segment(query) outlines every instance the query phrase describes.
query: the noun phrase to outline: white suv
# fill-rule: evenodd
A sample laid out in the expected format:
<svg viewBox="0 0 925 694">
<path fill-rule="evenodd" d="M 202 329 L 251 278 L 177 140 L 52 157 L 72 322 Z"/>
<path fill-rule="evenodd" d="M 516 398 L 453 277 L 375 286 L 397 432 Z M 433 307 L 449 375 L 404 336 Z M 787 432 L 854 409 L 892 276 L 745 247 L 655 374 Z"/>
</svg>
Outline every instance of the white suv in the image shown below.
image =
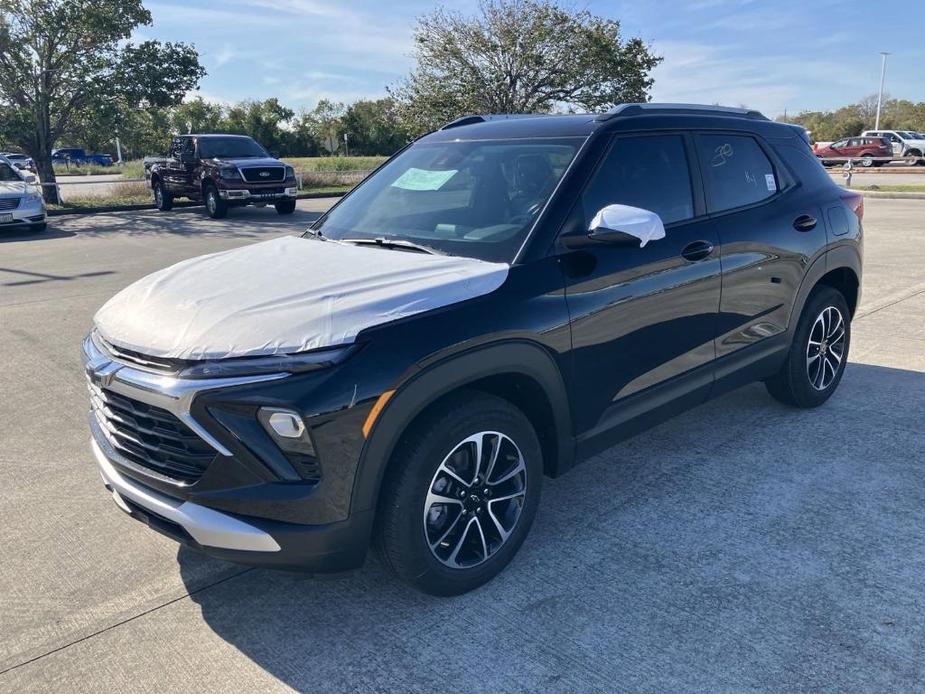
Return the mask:
<svg viewBox="0 0 925 694">
<path fill-rule="evenodd" d="M 925 162 L 922 158 L 925 151 L 925 140 L 921 134 L 915 132 L 900 130 L 871 130 L 862 132 L 862 136 L 877 136 L 887 138 L 891 143 L 895 157 L 914 157 L 921 158 L 916 162 L 921 165 Z"/>
</svg>

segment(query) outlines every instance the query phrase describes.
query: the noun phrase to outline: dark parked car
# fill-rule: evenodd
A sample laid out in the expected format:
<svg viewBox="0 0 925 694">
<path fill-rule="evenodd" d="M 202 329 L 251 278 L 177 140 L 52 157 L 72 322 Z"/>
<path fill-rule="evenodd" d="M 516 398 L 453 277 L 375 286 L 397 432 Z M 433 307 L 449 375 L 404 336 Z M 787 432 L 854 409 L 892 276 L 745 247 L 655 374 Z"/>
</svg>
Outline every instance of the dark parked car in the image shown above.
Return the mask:
<svg viewBox="0 0 925 694">
<path fill-rule="evenodd" d="M 279 214 L 291 214 L 295 210 L 298 187 L 293 168 L 274 158 L 260 145 L 250 137 L 237 135 L 190 135 L 174 137 L 166 159 L 146 158 L 144 165 L 146 178 L 150 181 L 156 205 L 162 211 L 171 210 L 174 198 L 182 197 L 204 202 L 208 214 L 214 218 L 225 217 L 229 207 L 273 204 Z"/>
<path fill-rule="evenodd" d="M 52 160 L 54 164 L 82 166 L 88 165 L 109 166 L 113 165 L 113 160 L 110 154 L 88 153 L 82 148 L 72 147 L 64 147 L 52 150 Z"/>
<path fill-rule="evenodd" d="M 430 594 L 459 594 L 487 582 L 514 557 L 536 514 L 543 477 L 561 475 L 588 457 L 669 417 L 752 381 L 763 381 L 776 399 L 798 408 L 816 408 L 834 393 L 844 373 L 860 288 L 862 197 L 834 185 L 810 150 L 804 131 L 741 109 L 633 103 L 600 115 L 463 118 L 407 146 L 319 219 L 302 238 L 285 237 L 179 263 L 128 286 L 99 310 L 84 347 L 92 404 L 92 449 L 106 485 L 122 510 L 168 536 L 216 557 L 254 565 L 311 571 L 339 571 L 360 566 L 372 539 L 395 574 Z"/>
<path fill-rule="evenodd" d="M 881 166 L 893 159 L 893 151 L 889 139 L 883 137 L 867 136 L 860 136 L 840 140 L 829 144 L 815 147 L 813 152 L 822 162 L 826 166 L 857 160 L 863 167 Z"/>
</svg>

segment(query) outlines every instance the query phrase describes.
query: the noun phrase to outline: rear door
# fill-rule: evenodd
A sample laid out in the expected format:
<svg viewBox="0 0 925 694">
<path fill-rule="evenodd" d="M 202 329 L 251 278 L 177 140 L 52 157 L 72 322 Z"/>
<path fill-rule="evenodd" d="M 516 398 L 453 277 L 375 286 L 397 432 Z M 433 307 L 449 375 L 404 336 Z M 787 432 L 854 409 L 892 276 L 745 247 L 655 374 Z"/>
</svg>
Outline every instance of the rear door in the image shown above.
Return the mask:
<svg viewBox="0 0 925 694">
<path fill-rule="evenodd" d="M 692 176 L 690 139 L 679 133 L 616 136 L 574 208 L 563 234 L 579 240 L 586 235 L 590 222 L 600 209 L 615 202 L 657 212 L 665 225 L 666 237 L 639 247 L 638 241 L 622 244 L 593 243 L 580 245 L 559 257 L 565 274 L 566 297 L 571 319 L 574 371 L 572 382 L 573 409 L 580 445 L 600 447 L 589 443 L 615 431 L 615 427 L 662 402 L 685 398 L 688 405 L 705 398 L 712 381 L 712 366 L 720 292 L 719 240 L 713 225 L 703 218 L 703 200 L 699 181 Z M 563 236 L 559 244 L 571 244 Z"/>
<path fill-rule="evenodd" d="M 740 132 L 709 132 L 696 135 L 697 151 L 713 228 L 721 242 L 722 288 L 716 345 L 717 377 L 724 375 L 724 368 L 733 368 L 764 356 L 764 351 L 778 347 L 788 326 L 789 312 L 809 259 L 826 243 L 825 225 L 819 204 L 800 187 L 767 145 L 754 135 Z"/>
</svg>

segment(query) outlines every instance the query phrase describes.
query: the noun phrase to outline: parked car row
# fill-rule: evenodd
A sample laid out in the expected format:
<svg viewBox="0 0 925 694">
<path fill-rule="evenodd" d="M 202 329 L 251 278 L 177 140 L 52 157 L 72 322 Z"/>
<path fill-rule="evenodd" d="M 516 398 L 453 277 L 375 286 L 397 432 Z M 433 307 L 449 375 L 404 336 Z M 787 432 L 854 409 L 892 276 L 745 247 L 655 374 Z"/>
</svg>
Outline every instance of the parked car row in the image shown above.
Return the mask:
<svg viewBox="0 0 925 694">
<path fill-rule="evenodd" d="M 28 227 L 31 231 L 43 231 L 46 227 L 46 210 L 40 188 L 36 183 L 35 175 L 25 173 L 12 161 L 4 155 L 0 155 L 0 229 Z"/>
<path fill-rule="evenodd" d="M 830 143 L 815 143 L 814 153 L 822 162 L 825 167 L 849 161 L 857 161 L 864 167 L 880 166 L 896 159 L 903 159 L 919 165 L 925 165 L 925 134 L 907 130 L 866 130 L 856 137 L 846 138 Z"/>
</svg>

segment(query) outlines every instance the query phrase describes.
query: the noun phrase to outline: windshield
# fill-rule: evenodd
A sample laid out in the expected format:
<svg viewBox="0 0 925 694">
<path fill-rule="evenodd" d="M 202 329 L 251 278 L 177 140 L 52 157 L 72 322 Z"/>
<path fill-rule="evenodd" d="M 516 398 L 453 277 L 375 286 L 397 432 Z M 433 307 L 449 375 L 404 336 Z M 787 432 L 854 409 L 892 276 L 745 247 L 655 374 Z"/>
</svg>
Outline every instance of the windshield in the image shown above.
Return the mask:
<svg viewBox="0 0 925 694">
<path fill-rule="evenodd" d="M 219 158 L 261 158 L 269 156 L 267 152 L 251 138 L 243 137 L 230 137 L 228 138 L 203 138 L 198 141 L 199 155 L 200 159 Z"/>
<path fill-rule="evenodd" d="M 9 164 L 0 161 L 0 182 L 21 182 L 22 179 Z"/>
<path fill-rule="evenodd" d="M 907 131 L 898 131 L 901 136 L 906 139 L 916 139 L 915 133 Z"/>
<path fill-rule="evenodd" d="M 457 142 L 419 143 L 407 149 L 366 181 L 314 226 L 324 237 L 337 240 L 376 239 L 411 241 L 443 253 L 499 262 L 512 262 L 532 225 L 581 144 L 581 138 L 563 139 L 529 139 Z"/>
</svg>

